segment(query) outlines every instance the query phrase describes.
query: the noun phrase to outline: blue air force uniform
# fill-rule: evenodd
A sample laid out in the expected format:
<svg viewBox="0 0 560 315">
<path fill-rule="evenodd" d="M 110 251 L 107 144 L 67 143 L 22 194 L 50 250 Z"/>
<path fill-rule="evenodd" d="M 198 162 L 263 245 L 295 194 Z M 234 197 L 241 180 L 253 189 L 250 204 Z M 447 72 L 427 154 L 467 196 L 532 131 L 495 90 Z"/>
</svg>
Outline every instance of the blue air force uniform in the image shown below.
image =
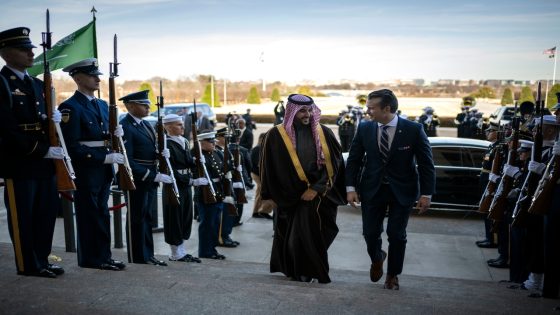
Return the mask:
<svg viewBox="0 0 560 315">
<path fill-rule="evenodd" d="M 52 159 L 43 158 L 49 150 L 48 131 L 48 123 L 43 94 L 43 82 L 7 65 L 0 72 L 0 112 L 0 175 L 4 178 L 5 184 L 4 199 L 7 210 L 9 230 L 14 249 L 17 270 L 18 274 L 51 277 L 57 277 L 50 270 L 52 266 L 48 262 L 48 255 L 50 254 L 56 217 L 60 204 L 58 197 L 54 163 Z M 11 47 L 26 49 L 35 48 L 28 37 L 29 29 L 22 27 L 0 32 L 0 49 Z M 64 271 L 60 268 L 59 269 L 57 275 Z"/>
<path fill-rule="evenodd" d="M 77 230 L 77 243 L 78 265 L 82 267 L 98 268 L 111 262 L 111 242 L 110 219 L 108 204 L 111 183 L 114 176 L 112 164 L 103 164 L 108 153 L 112 153 L 109 149 L 109 121 L 108 104 L 102 100 L 76 91 L 73 96 L 63 102 L 58 108 L 62 115 L 61 126 L 69 153 L 72 160 L 76 175 L 75 183 L 77 188 L 74 194 Z M 79 72 L 95 76 L 102 74 L 98 71 L 96 59 L 92 58 L 78 62 L 62 70 L 74 75 Z"/>
</svg>

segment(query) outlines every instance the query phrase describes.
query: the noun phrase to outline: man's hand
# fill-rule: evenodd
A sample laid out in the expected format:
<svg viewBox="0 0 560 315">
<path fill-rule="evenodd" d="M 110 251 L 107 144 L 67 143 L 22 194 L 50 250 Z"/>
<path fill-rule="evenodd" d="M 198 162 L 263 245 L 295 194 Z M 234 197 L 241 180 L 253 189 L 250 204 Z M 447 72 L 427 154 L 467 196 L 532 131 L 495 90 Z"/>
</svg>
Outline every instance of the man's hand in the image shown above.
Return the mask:
<svg viewBox="0 0 560 315">
<path fill-rule="evenodd" d="M 309 188 L 302 194 L 301 199 L 305 201 L 310 201 L 314 199 L 317 195 L 317 192 Z"/>
<path fill-rule="evenodd" d="M 419 214 L 425 213 L 428 209 L 429 208 L 431 203 L 431 199 L 430 198 L 425 196 L 421 196 L 418 201 L 417 204 L 416 208 L 419 210 Z"/>
<path fill-rule="evenodd" d="M 347 192 L 347 200 L 350 205 L 355 208 L 358 206 L 355 204 L 360 202 L 358 196 L 358 194 L 354 191 L 350 192 Z"/>
</svg>

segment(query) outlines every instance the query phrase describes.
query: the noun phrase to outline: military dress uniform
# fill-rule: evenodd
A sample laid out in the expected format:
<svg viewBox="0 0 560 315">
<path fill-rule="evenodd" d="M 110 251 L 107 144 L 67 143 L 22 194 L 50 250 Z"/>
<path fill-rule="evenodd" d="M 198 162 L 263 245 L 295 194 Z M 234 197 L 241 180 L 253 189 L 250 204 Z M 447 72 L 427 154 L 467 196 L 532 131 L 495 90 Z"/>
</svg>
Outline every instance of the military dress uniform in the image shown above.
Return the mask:
<svg viewBox="0 0 560 315">
<path fill-rule="evenodd" d="M 480 188 L 480 195 L 483 195 L 488 184 L 493 162 L 498 149 L 499 142 L 496 141 L 490 145 L 485 153 L 482 163 L 481 173 L 479 178 Z M 494 233 L 491 232 L 492 226 L 492 220 L 485 217 L 484 221 L 485 225 L 485 239 L 480 241 L 476 242 L 477 246 L 484 248 L 489 248 L 496 247 L 494 236 Z M 488 128 L 489 131 L 498 131 L 498 127 L 495 125 L 493 125 Z"/>
<path fill-rule="evenodd" d="M 48 259 L 51 249 L 56 216 L 60 208 L 53 160 L 44 157 L 49 151 L 47 110 L 44 102 L 42 81 L 5 65 L 0 72 L 0 78 L 8 88 L 9 94 L 5 89 L 0 100 L 0 136 L 2 140 L 0 150 L 0 173 L 6 185 L 4 198 L 7 211 L 9 230 L 14 249 L 16 265 L 18 274 L 40 276 L 53 278 L 64 272 L 60 267 L 49 264 Z M 35 48 L 28 37 L 29 29 L 22 27 L 5 31 L 0 33 L 0 49 L 11 47 Z"/>
<path fill-rule="evenodd" d="M 163 208 L 164 232 L 165 242 L 172 246 L 181 247 L 178 251 L 179 257 L 171 257 L 170 260 L 191 261 L 197 261 L 195 258 L 185 253 L 183 245 L 184 241 L 190 239 L 192 229 L 193 213 L 192 178 L 192 173 L 191 169 L 195 166 L 193 158 L 189 148 L 189 143 L 187 139 L 183 137 L 177 137 L 167 136 L 167 147 L 170 152 L 170 162 L 179 192 L 179 206 L 175 206 L 164 203 Z M 168 192 L 164 189 L 162 199 L 167 200 L 165 194 Z M 163 120 L 165 124 L 167 119 L 173 121 L 167 115 Z M 182 117 L 171 114 L 179 119 Z"/>
<path fill-rule="evenodd" d="M 348 152 L 354 136 L 356 127 L 356 118 L 351 112 L 347 112 L 343 111 L 339 116 L 336 123 L 340 126 L 338 132 L 341 145 L 343 152 Z"/>
<path fill-rule="evenodd" d="M 223 209 L 224 190 L 223 190 L 222 179 L 224 175 L 223 170 L 223 155 L 219 153 L 219 150 L 214 150 L 211 152 L 201 150 L 205 160 L 205 164 L 210 180 L 209 184 L 213 187 L 217 203 L 206 203 L 203 199 L 201 186 L 196 186 L 195 191 L 195 202 L 199 211 L 199 257 L 203 258 L 220 259 L 225 259 L 225 257 L 217 252 L 216 247 L 218 244 L 218 240 L 220 220 L 220 215 Z M 216 132 L 211 132 L 198 135 L 198 140 L 200 141 L 208 139 L 212 140 Z"/>
<path fill-rule="evenodd" d="M 112 164 L 105 164 L 106 156 L 111 153 L 110 148 L 109 119 L 108 104 L 102 100 L 76 91 L 73 96 L 63 102 L 58 108 L 62 115 L 61 126 L 69 153 L 71 157 L 76 175 L 75 185 L 77 189 L 74 193 L 74 200 L 77 230 L 77 245 L 78 265 L 82 267 L 118 270 L 126 268 L 123 263 L 112 260 L 111 249 L 110 215 L 108 207 L 110 188 L 114 175 Z M 82 73 L 93 76 L 100 75 L 95 57 L 78 62 L 63 69 L 72 76 L 78 73 Z"/>
<path fill-rule="evenodd" d="M 128 192 L 128 202 L 127 225 L 126 229 L 128 258 L 131 263 L 150 263 L 158 265 L 166 265 L 162 262 L 155 263 L 152 229 L 153 218 L 150 210 L 157 192 L 158 183 L 154 181 L 157 174 L 157 147 L 155 129 L 147 122 L 128 113 L 120 122 L 124 131 L 124 142 L 136 189 Z M 130 94 L 120 99 L 125 102 L 146 102 L 150 105 L 146 91 Z"/>
</svg>

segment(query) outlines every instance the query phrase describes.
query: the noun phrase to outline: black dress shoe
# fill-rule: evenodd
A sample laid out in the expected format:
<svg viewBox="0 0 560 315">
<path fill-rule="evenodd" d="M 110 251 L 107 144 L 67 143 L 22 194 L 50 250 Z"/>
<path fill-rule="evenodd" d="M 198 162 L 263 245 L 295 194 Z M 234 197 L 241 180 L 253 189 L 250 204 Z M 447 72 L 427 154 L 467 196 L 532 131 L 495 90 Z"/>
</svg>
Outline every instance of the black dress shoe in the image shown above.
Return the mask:
<svg viewBox="0 0 560 315">
<path fill-rule="evenodd" d="M 126 264 L 124 262 L 117 260 L 109 259 L 107 263 L 116 267 L 120 269 L 118 270 L 122 270 L 126 268 Z"/>
<path fill-rule="evenodd" d="M 479 240 L 474 243 L 477 245 L 484 243 L 489 242 L 490 242 L 489 240 L 485 239 L 483 240 Z"/>
<path fill-rule="evenodd" d="M 217 243 L 219 244 L 216 246 L 230 248 L 234 248 L 238 246 L 230 240 L 226 240 L 221 243 Z"/>
<path fill-rule="evenodd" d="M 56 275 L 60 275 L 64 274 L 65 270 L 62 267 L 55 264 L 48 264 L 47 268 L 46 269 L 50 271 Z"/>
<path fill-rule="evenodd" d="M 98 268 L 102 270 L 116 271 L 120 271 L 121 269 L 114 265 L 108 263 L 104 263 L 98 266 Z"/>
<path fill-rule="evenodd" d="M 497 257 L 499 258 L 491 259 L 487 260 L 487 263 L 491 263 L 495 262 L 499 260 L 505 260 L 501 257 Z"/>
<path fill-rule="evenodd" d="M 151 257 L 145 262 L 148 264 L 149 264 L 161 266 L 167 266 L 167 263 L 163 261 L 161 261 L 157 259 L 153 256 Z"/>
<path fill-rule="evenodd" d="M 52 272 L 47 269 L 39 269 L 41 270 L 25 272 L 20 272 L 18 271 L 17 275 L 31 276 L 49 278 L 56 278 L 57 276 L 56 274 Z"/>
<path fill-rule="evenodd" d="M 201 260 L 197 257 L 195 257 L 189 254 L 186 254 L 186 255 L 178 259 L 168 259 L 171 261 L 190 262 L 201 263 Z"/>
<path fill-rule="evenodd" d="M 488 263 L 488 266 L 496 268 L 508 268 L 509 266 L 506 260 L 502 259 L 498 259 L 498 260 Z"/>
<path fill-rule="evenodd" d="M 484 242 L 477 244 L 478 247 L 483 248 L 496 248 L 499 246 L 496 244 L 492 243 L 488 241 L 486 242 Z"/>
<path fill-rule="evenodd" d="M 208 256 L 200 256 L 201 258 L 214 259 L 219 260 L 223 260 L 227 258 L 225 256 L 218 253 Z"/>
</svg>

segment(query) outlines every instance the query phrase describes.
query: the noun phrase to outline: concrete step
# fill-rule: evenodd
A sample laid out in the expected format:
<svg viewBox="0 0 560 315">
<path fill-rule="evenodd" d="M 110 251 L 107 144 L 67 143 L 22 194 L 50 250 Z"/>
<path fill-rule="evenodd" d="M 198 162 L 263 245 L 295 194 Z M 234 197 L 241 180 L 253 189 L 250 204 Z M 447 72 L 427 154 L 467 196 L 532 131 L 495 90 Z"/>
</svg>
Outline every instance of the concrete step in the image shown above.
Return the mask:
<svg viewBox="0 0 560 315">
<path fill-rule="evenodd" d="M 293 282 L 280 274 L 269 274 L 268 264 L 251 262 L 203 260 L 202 264 L 170 262 L 168 268 L 148 265 L 128 264 L 126 271 L 116 272 L 81 268 L 76 265 L 75 254 L 64 252 L 63 248 L 54 248 L 52 253 L 61 258 L 67 273 L 55 279 L 16 276 L 11 244 L 0 243 L 0 314 L 192 314 L 196 313 L 213 314 L 292 314 L 296 313 L 317 314 L 541 314 L 553 313 L 553 307 L 560 304 L 559 300 L 530 299 L 527 291 L 512 290 L 497 282 L 410 275 L 400 276 L 401 291 L 390 291 L 382 288 L 382 283 L 370 283 L 368 272 L 337 269 L 331 271 L 332 283 L 326 284 Z M 118 252 L 116 259 L 126 259 Z"/>
</svg>

